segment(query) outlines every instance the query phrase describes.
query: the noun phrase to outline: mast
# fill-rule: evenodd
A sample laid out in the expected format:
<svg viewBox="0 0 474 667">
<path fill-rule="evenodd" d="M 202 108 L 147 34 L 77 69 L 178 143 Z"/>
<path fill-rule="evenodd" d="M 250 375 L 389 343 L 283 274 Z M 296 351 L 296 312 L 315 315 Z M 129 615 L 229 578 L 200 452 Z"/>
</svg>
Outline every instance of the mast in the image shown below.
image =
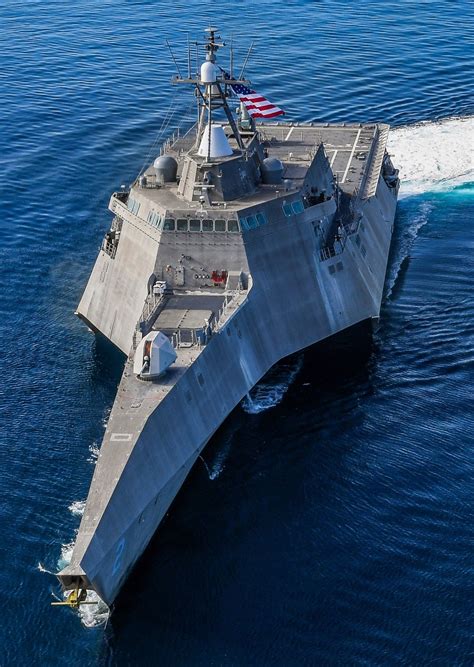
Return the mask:
<svg viewBox="0 0 474 667">
<path fill-rule="evenodd" d="M 216 63 L 216 57 L 217 51 L 226 45 L 217 34 L 218 29 L 211 26 L 205 30 L 207 39 L 204 44 L 196 44 L 196 47 L 202 46 L 206 53 L 205 60 L 202 64 L 199 72 L 193 77 L 189 76 L 185 78 L 179 75 L 171 81 L 175 84 L 182 83 L 194 85 L 198 108 L 198 118 L 195 149 L 199 148 L 206 128 L 208 133 L 207 150 L 207 162 L 211 161 L 211 133 L 213 118 L 217 110 L 222 109 L 226 116 L 240 150 L 244 150 L 244 143 L 236 122 L 226 99 L 230 96 L 229 86 L 239 84 L 248 84 L 249 82 L 243 79 L 234 79 L 231 74 L 225 73 Z"/>
</svg>

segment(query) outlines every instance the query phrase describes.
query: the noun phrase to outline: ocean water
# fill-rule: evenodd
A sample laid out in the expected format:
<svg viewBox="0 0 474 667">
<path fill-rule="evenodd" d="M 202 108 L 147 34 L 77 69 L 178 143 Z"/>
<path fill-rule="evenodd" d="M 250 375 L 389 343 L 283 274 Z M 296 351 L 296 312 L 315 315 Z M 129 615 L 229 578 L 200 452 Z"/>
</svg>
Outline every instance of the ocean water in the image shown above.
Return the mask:
<svg viewBox="0 0 474 667">
<path fill-rule="evenodd" d="M 349 3 L 338 0 L 156 2 L 135 0 L 2 2 L 0 6 L 1 111 L 2 123 L 0 261 L 0 372 L 0 665 L 473 665 L 473 538 L 474 212 L 473 117 L 474 3 L 448 0 Z M 256 43 L 247 71 L 257 88 L 287 111 L 287 119 L 305 121 L 385 121 L 394 125 L 389 148 L 404 177 L 380 323 L 377 332 L 356 331 L 278 364 L 235 410 L 210 443 L 125 588 L 106 624 L 95 614 L 81 620 L 74 612 L 49 606 L 60 590 L 53 575 L 69 555 L 123 363 L 122 355 L 90 334 L 73 314 L 110 218 L 106 207 L 111 190 L 130 182 L 172 130 L 193 119 L 192 98 L 168 84 L 174 69 L 164 43 L 166 37 L 177 47 L 212 22 L 233 39 L 240 61 L 252 40 Z"/>
</svg>

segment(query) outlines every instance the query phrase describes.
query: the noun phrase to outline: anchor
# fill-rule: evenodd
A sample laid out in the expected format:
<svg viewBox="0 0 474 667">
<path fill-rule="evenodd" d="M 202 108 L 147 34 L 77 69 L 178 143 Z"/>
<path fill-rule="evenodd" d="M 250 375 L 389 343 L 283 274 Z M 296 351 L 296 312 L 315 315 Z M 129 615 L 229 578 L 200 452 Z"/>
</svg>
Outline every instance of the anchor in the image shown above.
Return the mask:
<svg viewBox="0 0 474 667">
<path fill-rule="evenodd" d="M 51 602 L 51 606 L 67 606 L 74 609 L 78 609 L 82 604 L 96 604 L 96 602 L 86 600 L 87 594 L 87 589 L 77 588 L 72 590 L 64 601 L 59 601 Z"/>
</svg>

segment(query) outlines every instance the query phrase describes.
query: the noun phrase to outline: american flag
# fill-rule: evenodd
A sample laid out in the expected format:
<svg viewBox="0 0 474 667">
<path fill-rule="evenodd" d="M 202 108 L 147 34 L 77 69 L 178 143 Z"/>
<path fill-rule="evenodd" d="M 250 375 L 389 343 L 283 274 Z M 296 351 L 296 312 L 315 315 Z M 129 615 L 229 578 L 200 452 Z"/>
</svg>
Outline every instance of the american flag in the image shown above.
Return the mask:
<svg viewBox="0 0 474 667">
<path fill-rule="evenodd" d="M 241 84 L 231 85 L 232 90 L 239 99 L 245 106 L 250 116 L 254 118 L 272 118 L 281 115 L 285 113 L 282 109 L 274 105 L 264 97 L 253 90 Z M 228 79 L 231 76 L 226 72 L 224 72 L 224 78 Z"/>
</svg>

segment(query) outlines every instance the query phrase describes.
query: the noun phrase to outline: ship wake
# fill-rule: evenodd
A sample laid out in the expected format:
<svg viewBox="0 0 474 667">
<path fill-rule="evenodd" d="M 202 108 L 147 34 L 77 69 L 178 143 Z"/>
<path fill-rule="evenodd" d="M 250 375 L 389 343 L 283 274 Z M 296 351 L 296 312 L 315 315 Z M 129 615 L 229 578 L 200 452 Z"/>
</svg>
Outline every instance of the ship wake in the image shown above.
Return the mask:
<svg viewBox="0 0 474 667">
<path fill-rule="evenodd" d="M 303 353 L 297 356 L 277 363 L 249 393 L 243 400 L 241 404 L 244 411 L 254 415 L 274 407 L 280 403 L 301 369 L 303 364 Z"/>
<path fill-rule="evenodd" d="M 474 180 L 474 116 L 449 118 L 438 121 L 427 121 L 413 125 L 395 128 L 390 131 L 387 147 L 394 164 L 400 171 L 401 184 L 400 197 L 404 197 L 435 191 L 452 189 L 462 183 Z"/>
</svg>

